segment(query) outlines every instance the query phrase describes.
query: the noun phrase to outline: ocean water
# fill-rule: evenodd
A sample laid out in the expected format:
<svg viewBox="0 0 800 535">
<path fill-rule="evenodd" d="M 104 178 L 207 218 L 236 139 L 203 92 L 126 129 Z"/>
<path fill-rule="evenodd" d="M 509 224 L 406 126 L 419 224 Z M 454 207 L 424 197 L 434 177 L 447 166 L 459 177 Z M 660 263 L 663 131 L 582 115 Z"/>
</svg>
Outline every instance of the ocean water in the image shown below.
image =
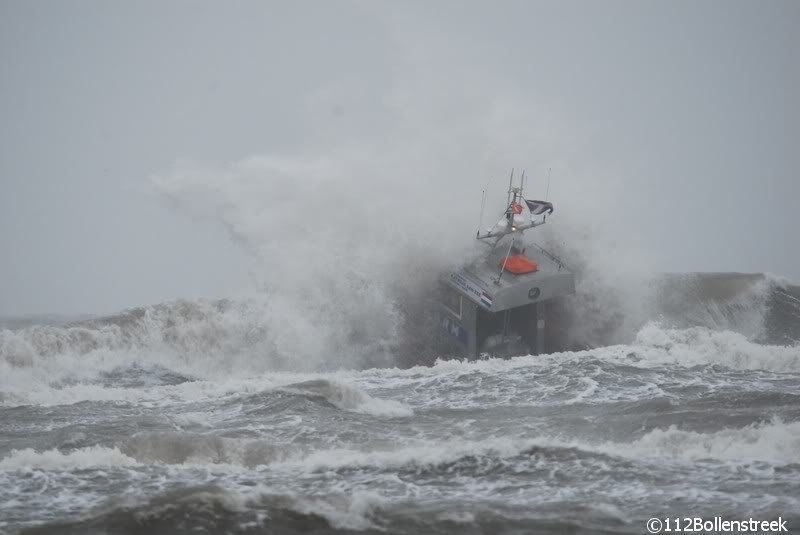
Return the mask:
<svg viewBox="0 0 800 535">
<path fill-rule="evenodd" d="M 71 322 L 52 318 L 7 321 L 0 333 L 0 532 L 5 533 L 594 533 L 646 533 L 647 519 L 674 517 L 787 520 L 789 531 L 800 529 L 800 348 L 793 336 L 798 323 L 797 293 L 770 286 L 757 306 L 682 307 L 673 300 L 661 308 L 666 311 L 638 325 L 627 342 L 537 356 L 467 361 L 438 359 L 432 365 L 363 358 L 364 347 L 353 342 L 355 356 L 338 344 L 326 360 L 310 360 L 275 336 L 262 303 L 252 301 L 180 302 L 129 310 L 117 316 Z"/>
</svg>

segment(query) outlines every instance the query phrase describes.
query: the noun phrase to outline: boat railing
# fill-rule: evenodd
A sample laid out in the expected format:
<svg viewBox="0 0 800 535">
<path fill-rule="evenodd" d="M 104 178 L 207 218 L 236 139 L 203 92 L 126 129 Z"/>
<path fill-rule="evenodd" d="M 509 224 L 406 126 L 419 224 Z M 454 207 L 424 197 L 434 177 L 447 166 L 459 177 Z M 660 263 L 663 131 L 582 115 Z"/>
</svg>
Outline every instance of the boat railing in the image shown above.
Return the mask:
<svg viewBox="0 0 800 535">
<path fill-rule="evenodd" d="M 538 244 L 534 242 L 530 244 L 534 246 L 552 261 L 558 265 L 558 270 L 560 271 L 567 268 L 566 264 L 558 257 L 548 251 L 544 248 Z"/>
</svg>

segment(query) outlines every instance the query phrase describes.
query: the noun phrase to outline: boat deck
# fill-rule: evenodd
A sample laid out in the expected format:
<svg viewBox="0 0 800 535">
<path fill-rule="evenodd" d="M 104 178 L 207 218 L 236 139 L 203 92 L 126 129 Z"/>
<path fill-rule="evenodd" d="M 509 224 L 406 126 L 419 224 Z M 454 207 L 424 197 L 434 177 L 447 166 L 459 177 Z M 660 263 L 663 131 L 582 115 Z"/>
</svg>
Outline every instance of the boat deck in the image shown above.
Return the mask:
<svg viewBox="0 0 800 535">
<path fill-rule="evenodd" d="M 538 270 L 530 273 L 516 274 L 504 271 L 501 277 L 499 263 L 509 250 L 503 246 L 495 248 L 492 252 L 476 262 L 465 267 L 456 274 L 467 280 L 467 284 L 454 283 L 451 276 L 451 284 L 485 309 L 494 312 L 574 293 L 574 278 L 561 261 L 536 244 L 524 244 L 524 255 L 538 264 Z M 479 293 L 471 286 L 479 286 Z"/>
</svg>

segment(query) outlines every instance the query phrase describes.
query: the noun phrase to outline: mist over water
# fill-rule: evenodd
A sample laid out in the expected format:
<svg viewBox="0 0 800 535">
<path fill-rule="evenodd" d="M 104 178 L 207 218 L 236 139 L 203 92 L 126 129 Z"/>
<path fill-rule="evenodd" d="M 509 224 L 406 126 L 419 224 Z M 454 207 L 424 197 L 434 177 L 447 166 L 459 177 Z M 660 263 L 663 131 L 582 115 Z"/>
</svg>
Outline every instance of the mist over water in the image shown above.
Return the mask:
<svg viewBox="0 0 800 535">
<path fill-rule="evenodd" d="M 730 274 L 658 274 L 603 231 L 615 225 L 608 215 L 588 226 L 573 209 L 586 200 L 552 185 L 556 214 L 529 236 L 561 257 L 576 274 L 577 293 L 554 305 L 553 354 L 468 362 L 440 359 L 427 348 L 432 301 L 440 276 L 484 250 L 474 244 L 481 191 L 491 173 L 463 167 L 446 157 L 452 145 L 480 144 L 463 124 L 442 138 L 420 134 L 414 143 L 365 142 L 303 155 L 257 156 L 226 164 L 183 162 L 153 177 L 152 184 L 182 215 L 217 222 L 251 257 L 256 293 L 219 300 L 178 300 L 133 308 L 106 317 L 9 321 L 0 331 L 0 419 L 6 431 L 0 441 L 0 529 L 9 533 L 280 532 L 491 533 L 589 531 L 641 533 L 645 519 L 659 515 L 785 518 L 797 524 L 800 438 L 800 291 L 774 276 Z M 490 179 L 484 228 L 495 222 L 498 197 L 508 178 Z M 542 188 L 532 176 L 528 184 L 531 198 Z"/>
<path fill-rule="evenodd" d="M 584 189 L 587 175 L 564 176 L 565 165 L 548 184 L 545 152 L 553 148 L 552 134 L 542 123 L 546 116 L 512 93 L 488 89 L 484 83 L 467 76 L 447 81 L 454 93 L 442 108 L 423 113 L 429 102 L 415 100 L 434 75 L 422 71 L 397 84 L 386 110 L 384 129 L 375 137 L 356 127 L 335 141 L 324 136 L 304 152 L 253 156 L 226 164 L 183 161 L 151 179 L 156 192 L 166 197 L 181 214 L 219 223 L 252 258 L 251 275 L 255 280 L 276 353 L 296 362 L 296 369 L 396 364 L 420 361 L 398 353 L 419 352 L 426 346 L 413 340 L 422 336 L 426 321 L 419 321 L 430 309 L 430 297 L 443 274 L 485 251 L 472 237 L 480 225 L 488 229 L 502 213 L 510 161 L 528 161 L 526 190 L 531 198 L 544 197 L 550 188 L 557 208 L 548 225 L 530 234 L 538 241 L 566 254 L 565 258 L 580 268 L 584 296 L 591 295 L 599 307 L 630 309 L 647 297 L 647 268 L 642 252 L 623 251 L 606 228 L 614 226 L 613 216 L 602 206 L 615 196 L 610 189 L 600 192 Z M 481 193 L 486 190 L 486 209 L 481 213 Z M 583 340 L 560 347 L 587 346 Z M 627 340 L 637 329 L 627 325 Z M 471 87 L 466 93 L 454 90 L 463 86 Z M 586 310 L 586 302 L 570 308 Z M 598 290 L 604 291 L 609 299 L 602 300 Z M 517 167 L 515 182 L 523 170 Z M 623 255 L 627 262 L 614 261 Z"/>
<path fill-rule="evenodd" d="M 664 256 L 659 238 L 638 228 L 655 209 L 654 195 L 636 184 L 656 180 L 647 165 L 632 173 L 617 172 L 552 102 L 538 99 L 537 88 L 501 83 L 507 73 L 473 69 L 460 55 L 432 54 L 453 38 L 444 27 L 425 31 L 400 15 L 386 25 L 392 66 L 373 85 L 349 74 L 305 91 L 290 116 L 302 142 L 293 148 L 274 146 L 231 160 L 199 157 L 155 170 L 147 186 L 185 220 L 216 224 L 249 256 L 254 292 L 217 299 L 184 299 L 146 303 L 104 316 L 2 318 L 0 326 L 0 534 L 167 533 L 644 533 L 647 518 L 696 516 L 789 521 L 789 532 L 800 527 L 800 288 L 775 275 L 738 273 L 740 265 L 723 266 L 731 273 L 671 273 L 653 260 L 681 256 L 681 249 Z M 550 354 L 461 361 L 429 350 L 430 314 L 440 277 L 485 250 L 472 239 L 480 221 L 485 230 L 501 215 L 511 166 L 527 169 L 527 196 L 542 199 L 548 190 L 556 212 L 527 236 L 558 255 L 576 275 L 577 294 L 552 305 Z M 698 229 L 680 238 L 686 250 L 709 245 Z M 488 193 L 481 221 L 481 191 Z"/>
<path fill-rule="evenodd" d="M 368 160 L 347 156 L 334 162 L 251 158 L 219 169 L 184 163 L 153 181 L 178 209 L 194 217 L 215 217 L 251 255 L 259 291 L 245 298 L 164 302 L 95 318 L 8 321 L 0 332 L 0 418 L 6 431 L 0 444 L 0 530 L 10 533 L 279 532 L 451 533 L 580 532 L 641 533 L 645 520 L 656 515 L 783 519 L 797 525 L 800 436 L 800 294 L 797 287 L 771 276 L 734 274 L 649 274 L 635 266 L 615 269 L 600 241 L 556 223 L 538 240 L 562 256 L 577 275 L 577 293 L 552 308 L 559 327 L 554 354 L 467 362 L 432 358 L 426 343 L 431 296 L 441 274 L 482 250 L 471 248 L 468 217 L 432 181 L 371 185 Z"/>
</svg>

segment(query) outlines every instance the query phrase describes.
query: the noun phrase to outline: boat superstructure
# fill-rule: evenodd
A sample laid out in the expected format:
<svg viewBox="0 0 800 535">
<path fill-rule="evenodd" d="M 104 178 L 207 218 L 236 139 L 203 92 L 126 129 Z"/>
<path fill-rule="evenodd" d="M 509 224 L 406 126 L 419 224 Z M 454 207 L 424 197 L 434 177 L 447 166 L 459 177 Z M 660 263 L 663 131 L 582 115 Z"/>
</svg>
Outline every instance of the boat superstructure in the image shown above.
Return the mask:
<svg viewBox="0 0 800 535">
<path fill-rule="evenodd" d="M 540 246 L 526 239 L 525 232 L 546 223 L 546 218 L 554 209 L 551 202 L 526 199 L 524 195 L 524 173 L 518 186 L 514 187 L 512 170 L 505 212 L 494 227 L 484 232 L 478 231 L 475 237 L 489 248 L 478 259 L 446 275 L 439 310 L 441 325 L 447 333 L 448 352 L 474 359 L 484 353 L 499 356 L 544 353 L 548 303 L 575 292 L 574 277 L 561 260 Z"/>
</svg>

